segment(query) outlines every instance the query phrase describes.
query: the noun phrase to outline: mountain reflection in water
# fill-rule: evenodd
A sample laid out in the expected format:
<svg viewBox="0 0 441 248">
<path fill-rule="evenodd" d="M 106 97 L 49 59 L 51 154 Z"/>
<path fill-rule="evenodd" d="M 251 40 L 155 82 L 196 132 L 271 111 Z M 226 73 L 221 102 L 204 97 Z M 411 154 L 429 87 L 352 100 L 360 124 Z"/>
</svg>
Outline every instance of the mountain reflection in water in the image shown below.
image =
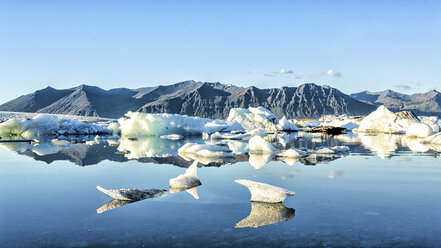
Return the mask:
<svg viewBox="0 0 441 248">
<path fill-rule="evenodd" d="M 49 164 L 58 160 L 67 160 L 77 165 L 84 166 L 93 165 L 105 160 L 120 162 L 126 162 L 130 160 L 136 160 L 142 163 L 169 164 L 186 168 L 196 159 L 205 166 L 221 166 L 225 164 L 233 164 L 238 162 L 249 161 L 254 168 L 259 169 L 272 160 L 280 160 L 291 166 L 299 162 L 305 165 L 314 165 L 322 163 L 329 163 L 349 154 L 320 154 L 312 153 L 304 157 L 292 158 L 283 158 L 273 155 L 249 155 L 248 140 L 220 140 L 212 141 L 198 137 L 193 137 L 180 140 L 172 140 L 155 137 L 147 137 L 136 140 L 120 139 L 104 136 L 96 137 L 90 136 L 72 137 L 66 136 L 58 139 L 70 142 L 53 142 L 54 137 L 39 137 L 39 143 L 0 143 L 0 147 L 35 159 Z M 435 156 L 441 152 L 441 146 L 420 143 L 420 139 L 410 138 L 403 135 L 381 134 L 357 134 L 351 133 L 333 136 L 315 133 L 299 133 L 269 135 L 264 138 L 281 150 L 292 148 L 301 148 L 312 149 L 322 146 L 340 146 L 344 145 L 350 147 L 350 154 L 376 155 L 383 159 L 389 158 L 401 152 L 412 152 L 420 155 Z M 236 154 L 234 158 L 199 158 L 178 154 L 177 150 L 187 142 L 200 143 L 212 143 L 226 146 Z"/>
</svg>

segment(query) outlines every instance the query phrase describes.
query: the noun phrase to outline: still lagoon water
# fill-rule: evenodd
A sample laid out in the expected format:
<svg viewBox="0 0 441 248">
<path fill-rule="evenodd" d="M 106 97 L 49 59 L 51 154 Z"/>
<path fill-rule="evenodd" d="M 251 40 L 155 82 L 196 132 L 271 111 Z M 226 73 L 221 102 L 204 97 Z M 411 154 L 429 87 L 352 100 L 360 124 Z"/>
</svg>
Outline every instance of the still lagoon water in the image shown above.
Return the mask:
<svg viewBox="0 0 441 248">
<path fill-rule="evenodd" d="M 43 140 L 39 145 L 21 144 L 0 144 L 4 149 L 0 149 L 0 247 L 193 247 L 197 246 L 226 247 L 438 247 L 441 242 L 441 147 L 427 147 L 414 140 L 395 135 L 360 136 L 355 134 L 334 136 L 300 134 L 272 140 L 279 147 L 305 147 L 311 149 L 320 146 L 347 145 L 352 150 L 347 154 L 313 156 L 283 161 L 271 156 L 249 156 L 246 150 L 246 142 L 232 141 L 220 142 L 239 153 L 234 159 L 202 159 L 197 173 L 203 185 L 187 191 L 169 192 L 159 197 L 135 202 L 114 201 L 96 189 L 97 185 L 109 189 L 131 188 L 146 189 L 169 189 L 169 180 L 184 172 L 194 159 L 178 156 L 177 149 L 189 140 L 172 141 L 154 138 L 119 142 L 102 138 L 92 142 L 57 146 Z M 288 198 L 281 204 L 250 203 L 250 194 L 247 188 L 234 182 L 235 179 L 247 179 L 279 186 L 296 192 L 296 196 Z M 207 142 L 199 138 L 192 138 L 192 142 Z M 91 140 L 95 137 L 84 137 Z"/>
</svg>

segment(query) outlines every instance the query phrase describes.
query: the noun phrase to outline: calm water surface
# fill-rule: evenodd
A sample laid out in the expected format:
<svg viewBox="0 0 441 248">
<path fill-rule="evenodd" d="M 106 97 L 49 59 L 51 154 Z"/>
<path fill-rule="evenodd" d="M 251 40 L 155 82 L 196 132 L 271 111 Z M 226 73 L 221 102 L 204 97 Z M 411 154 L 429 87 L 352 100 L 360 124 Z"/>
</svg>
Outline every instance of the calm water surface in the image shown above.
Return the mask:
<svg viewBox="0 0 441 248">
<path fill-rule="evenodd" d="M 311 157 L 285 162 L 273 157 L 250 158 L 246 152 L 232 160 L 202 161 L 197 173 L 203 185 L 189 191 L 169 192 L 161 197 L 135 202 L 112 202 L 111 198 L 96 189 L 97 185 L 111 189 L 129 188 L 150 189 L 169 189 L 168 180 L 184 172 L 191 163 L 177 154 L 177 149 L 186 141 L 167 141 L 156 139 L 129 141 L 118 144 L 101 141 L 96 144 L 78 144 L 62 147 L 43 142 L 38 147 L 25 144 L 1 144 L 0 153 L 0 247 L 165 247 L 172 246 L 185 247 L 204 246 L 225 247 L 264 246 L 299 247 L 439 247 L 441 239 L 441 160 L 439 147 L 425 147 L 414 141 L 401 136 L 384 135 L 372 136 L 349 135 L 330 137 L 294 134 L 282 141 L 278 139 L 272 140 L 278 147 L 317 147 L 323 145 L 349 145 L 351 153 L 336 156 Z M 235 179 L 247 179 L 267 183 L 296 191 L 297 195 L 286 199 L 283 204 L 267 204 L 251 203 L 248 189 L 234 182 Z M 246 143 L 227 144 L 231 148 L 246 149 Z M 206 142 L 195 138 L 192 142 Z"/>
</svg>

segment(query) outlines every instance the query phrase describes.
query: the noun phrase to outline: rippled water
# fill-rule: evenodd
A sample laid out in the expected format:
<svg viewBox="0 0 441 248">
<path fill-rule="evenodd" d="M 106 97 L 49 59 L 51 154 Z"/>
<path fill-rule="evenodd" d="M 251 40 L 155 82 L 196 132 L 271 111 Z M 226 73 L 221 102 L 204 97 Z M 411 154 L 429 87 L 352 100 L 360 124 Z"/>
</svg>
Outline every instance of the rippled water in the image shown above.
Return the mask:
<svg viewBox="0 0 441 248">
<path fill-rule="evenodd" d="M 168 180 L 183 173 L 195 158 L 180 157 L 176 150 L 186 142 L 208 142 L 199 138 L 175 141 L 153 138 L 119 142 L 102 138 L 97 141 L 63 146 L 53 146 L 48 138 L 37 145 L 25 144 L 0 144 L 0 157 L 0 247 L 108 247 L 197 246 L 241 247 L 245 246 L 354 247 L 437 247 L 441 241 L 441 211 L 441 166 L 440 147 L 423 145 L 416 140 L 394 135 L 359 136 L 354 134 L 334 136 L 313 135 L 301 133 L 269 138 L 278 148 L 297 147 L 315 148 L 320 146 L 348 145 L 352 150 L 346 154 L 311 156 L 283 161 L 273 156 L 248 156 L 246 142 L 234 141 L 220 141 L 240 154 L 231 159 L 205 159 L 199 164 L 198 175 L 203 185 L 188 191 L 169 192 L 159 197 L 135 202 L 115 201 L 96 189 L 97 185 L 107 188 L 169 189 Z M 267 183 L 296 191 L 296 196 L 287 198 L 282 204 L 251 203 L 248 189 L 234 182 L 235 179 L 247 179 Z M 95 137 L 81 137 L 87 141 Z"/>
</svg>

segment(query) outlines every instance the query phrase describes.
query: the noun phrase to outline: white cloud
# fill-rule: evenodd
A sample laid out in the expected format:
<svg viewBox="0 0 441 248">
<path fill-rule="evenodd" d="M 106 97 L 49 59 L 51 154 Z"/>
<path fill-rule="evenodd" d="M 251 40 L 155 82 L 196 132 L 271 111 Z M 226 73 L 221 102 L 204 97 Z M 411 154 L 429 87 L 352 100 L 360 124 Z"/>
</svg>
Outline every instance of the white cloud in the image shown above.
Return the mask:
<svg viewBox="0 0 441 248">
<path fill-rule="evenodd" d="M 287 70 L 283 68 L 281 69 L 275 73 L 279 74 L 293 74 L 293 71 L 291 70 Z"/>
<path fill-rule="evenodd" d="M 331 69 L 329 69 L 326 73 L 327 76 L 332 77 L 342 77 L 342 74 L 340 72 L 336 72 Z"/>
</svg>

